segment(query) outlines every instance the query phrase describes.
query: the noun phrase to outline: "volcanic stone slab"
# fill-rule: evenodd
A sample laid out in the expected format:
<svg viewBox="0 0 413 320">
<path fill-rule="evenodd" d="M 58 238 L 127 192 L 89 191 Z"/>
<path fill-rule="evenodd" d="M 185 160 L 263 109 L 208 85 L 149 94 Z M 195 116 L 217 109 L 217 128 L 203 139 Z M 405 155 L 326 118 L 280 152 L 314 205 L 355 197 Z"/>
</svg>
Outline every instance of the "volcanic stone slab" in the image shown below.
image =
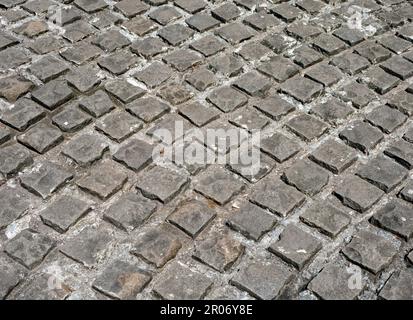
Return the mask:
<svg viewBox="0 0 413 320">
<path fill-rule="evenodd" d="M 170 107 L 165 103 L 153 97 L 147 97 L 139 98 L 130 103 L 126 106 L 126 110 L 132 114 L 136 116 L 146 122 L 151 122 L 157 119 L 162 116 L 170 110 Z"/>
<path fill-rule="evenodd" d="M 248 102 L 248 98 L 240 92 L 230 87 L 222 87 L 213 91 L 206 99 L 222 111 L 227 113 L 246 104 Z"/>
<path fill-rule="evenodd" d="M 252 105 L 259 110 L 272 119 L 278 121 L 284 116 L 296 109 L 292 104 L 277 95 L 271 95 L 264 99 L 260 99 L 252 102 Z"/>
<path fill-rule="evenodd" d="M 53 110 L 62 104 L 66 102 L 71 99 L 73 95 L 73 91 L 68 85 L 66 81 L 58 79 L 51 81 L 32 92 L 33 99 L 46 107 L 51 110 Z"/>
<path fill-rule="evenodd" d="M 77 131 L 81 129 L 91 122 L 92 117 L 86 113 L 82 111 L 76 106 L 67 106 L 63 111 L 56 115 L 52 118 L 53 124 L 59 127 L 60 130 L 67 132 L 73 132 Z"/>
<path fill-rule="evenodd" d="M 403 140 L 399 140 L 392 143 L 385 149 L 384 153 L 388 156 L 392 158 L 405 167 L 410 170 L 413 168 L 413 145 L 410 143 Z"/>
<path fill-rule="evenodd" d="M 141 140 L 134 139 L 129 141 L 125 144 L 121 146 L 118 150 L 113 156 L 114 160 L 118 161 L 124 165 L 128 168 L 137 172 L 143 169 L 152 162 L 153 150 L 154 146 Z"/>
<path fill-rule="evenodd" d="M 22 280 L 26 273 L 20 266 L 11 259 L 4 254 L 0 255 L 0 271 L 3 276 L 1 277 L 0 282 L 0 298 L 5 299 L 8 295 Z"/>
<path fill-rule="evenodd" d="M 21 76 L 17 75 L 12 75 L 7 77 L 0 79 L 0 97 L 4 98 L 10 102 L 15 102 L 19 98 L 24 95 L 31 90 L 34 86 L 32 82 Z"/>
<path fill-rule="evenodd" d="M 378 201 L 384 194 L 384 192 L 378 188 L 362 179 L 354 175 L 351 175 L 346 177 L 344 181 L 339 185 L 335 189 L 334 193 L 343 203 L 345 205 L 361 213 L 366 211 Z"/>
<path fill-rule="evenodd" d="M 296 154 L 301 150 L 300 146 L 295 140 L 291 139 L 280 133 L 277 133 L 265 138 L 261 141 L 261 150 L 265 153 L 272 157 L 279 162 L 283 162 L 294 156 Z"/>
<path fill-rule="evenodd" d="M 314 139 L 318 138 L 327 130 L 328 126 L 327 124 L 320 120 L 307 114 L 303 113 L 303 114 L 297 116 L 288 121 L 286 125 L 293 132 L 306 141 L 310 141 Z"/>
<path fill-rule="evenodd" d="M 116 111 L 99 120 L 96 124 L 95 127 L 98 131 L 102 132 L 113 140 L 117 142 L 121 142 L 132 135 L 138 131 L 143 127 L 143 123 L 138 119 L 125 111 Z"/>
<path fill-rule="evenodd" d="M 380 129 L 387 134 L 392 132 L 402 125 L 408 117 L 396 109 L 389 107 L 385 105 L 379 107 L 375 109 L 366 116 L 366 120 L 372 124 Z"/>
<path fill-rule="evenodd" d="M 323 89 L 322 85 L 310 79 L 298 76 L 299 77 L 292 78 L 288 80 L 281 85 L 281 90 L 286 93 L 290 95 L 299 101 L 303 103 L 307 103 L 320 94 Z"/>
</svg>

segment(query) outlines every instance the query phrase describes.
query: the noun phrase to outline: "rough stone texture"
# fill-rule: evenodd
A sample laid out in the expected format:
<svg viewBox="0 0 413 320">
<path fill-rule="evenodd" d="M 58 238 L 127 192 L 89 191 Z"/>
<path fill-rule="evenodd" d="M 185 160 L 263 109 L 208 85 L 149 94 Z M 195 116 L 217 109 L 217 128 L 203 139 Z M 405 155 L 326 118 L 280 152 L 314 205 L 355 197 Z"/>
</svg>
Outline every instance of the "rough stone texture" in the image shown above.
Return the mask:
<svg viewBox="0 0 413 320">
<path fill-rule="evenodd" d="M 309 261 L 321 248 L 321 242 L 309 234 L 294 226 L 288 225 L 281 234 L 279 240 L 271 244 L 269 248 L 270 251 L 280 257 L 287 262 L 292 264 L 300 270 L 306 265 Z"/>
<path fill-rule="evenodd" d="M 93 287 L 99 291 L 107 295 L 116 299 L 134 299 L 139 292 L 150 282 L 151 278 L 150 274 L 140 269 L 137 265 L 118 260 L 110 264 L 98 276 L 93 283 Z"/>
<path fill-rule="evenodd" d="M 371 272 L 376 274 L 384 268 L 389 265 L 397 252 L 398 248 L 398 244 L 395 244 L 382 236 L 376 234 L 371 231 L 364 230 L 356 233 L 353 237 L 350 243 L 343 248 L 343 254 L 351 261 L 357 264 Z"/>
<path fill-rule="evenodd" d="M 158 268 L 162 267 L 170 260 L 174 258 L 182 246 L 182 244 L 178 237 L 166 228 L 158 228 L 149 230 L 139 236 L 135 243 L 132 253 L 140 257 L 146 261 L 154 265 Z"/>
<path fill-rule="evenodd" d="M 46 236 L 39 233 L 33 232 L 32 230 L 26 229 L 17 236 L 8 242 L 5 246 L 5 252 L 14 259 L 26 267 L 32 269 L 41 263 L 41 262 L 46 256 L 53 248 L 55 244 L 53 240 Z"/>
<path fill-rule="evenodd" d="M 195 249 L 193 256 L 196 259 L 202 262 L 216 270 L 220 272 L 227 271 L 243 253 L 245 247 L 241 243 L 234 239 L 227 233 L 224 234 L 220 233 L 219 234 L 209 235 L 207 239 L 202 239 L 198 244 Z"/>
<path fill-rule="evenodd" d="M 342 201 L 344 205 L 348 206 L 351 208 L 360 212 L 363 212 L 367 210 L 373 205 L 383 196 L 384 192 L 360 178 L 354 175 L 350 175 L 345 178 L 340 185 L 336 188 L 334 192 L 337 197 Z"/>
<path fill-rule="evenodd" d="M 277 298 L 293 276 L 292 272 L 278 262 L 271 259 L 267 259 L 263 261 L 248 261 L 231 280 L 231 283 L 243 290 L 245 290 L 257 299 L 270 300 Z"/>
<path fill-rule="evenodd" d="M 412 226 L 413 187 L 409 172 L 413 167 L 413 43 L 413 3 L 399 0 L 275 0 L 116 0 L 0 0 L 0 249 L 0 298 L 17 299 L 380 299 L 411 298 Z M 31 231 L 51 239 L 58 250 L 37 250 L 38 240 L 22 244 L 14 255 L 32 254 L 35 268 L 26 268 L 3 251 Z M 268 251 L 286 236 L 285 227 L 299 230 L 284 247 L 301 246 L 307 253 Z M 351 290 L 347 285 L 356 263 L 363 268 L 361 286 Z M 62 288 L 50 290 L 48 284 L 52 272 L 62 269 Z M 386 257 L 381 243 L 394 244 L 402 245 L 391 251 L 392 259 Z M 217 243 L 225 234 L 243 249 L 233 251 L 231 242 Z M 205 140 L 203 135 L 212 129 L 221 131 L 216 139 Z M 365 229 L 373 229 L 377 237 L 357 235 Z M 132 247 L 148 233 L 136 255 Z M 156 130 L 166 129 L 172 133 L 171 141 Z M 355 18 L 354 5 L 365 10 Z M 183 122 L 183 130 L 175 126 L 177 120 Z M 235 132 L 232 140 L 225 129 Z"/>
<path fill-rule="evenodd" d="M 348 266 L 329 264 L 309 283 L 308 288 L 318 296 L 325 300 L 354 300 L 361 292 L 363 288 L 350 288 L 348 284 L 351 277 L 352 273 L 347 271 Z"/>
</svg>

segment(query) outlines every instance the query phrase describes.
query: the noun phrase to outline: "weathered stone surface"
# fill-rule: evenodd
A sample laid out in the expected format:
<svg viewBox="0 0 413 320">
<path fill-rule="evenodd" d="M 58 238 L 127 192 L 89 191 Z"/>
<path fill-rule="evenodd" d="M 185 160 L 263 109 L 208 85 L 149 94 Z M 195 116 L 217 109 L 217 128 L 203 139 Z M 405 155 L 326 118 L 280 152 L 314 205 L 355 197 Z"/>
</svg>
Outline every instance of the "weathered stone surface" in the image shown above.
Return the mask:
<svg viewBox="0 0 413 320">
<path fill-rule="evenodd" d="M 59 127 L 60 130 L 67 132 L 73 132 L 77 131 L 81 129 L 91 122 L 92 118 L 86 113 L 81 111 L 76 105 L 72 107 L 68 107 L 58 114 L 52 118 L 53 124 Z"/>
<path fill-rule="evenodd" d="M 386 133 L 391 133 L 399 127 L 406 121 L 407 117 L 396 109 L 386 106 L 382 106 L 375 109 L 366 116 L 366 120 Z"/>
<path fill-rule="evenodd" d="M 364 230 L 356 233 L 349 244 L 342 249 L 343 254 L 351 261 L 361 266 L 374 274 L 376 274 L 391 263 L 398 250 L 399 245 L 392 242 L 384 237 L 370 231 Z"/>
<path fill-rule="evenodd" d="M 301 138 L 308 141 L 318 138 L 327 130 L 328 126 L 323 122 L 313 117 L 306 114 L 302 114 L 295 117 L 289 121 L 288 120 L 287 126 L 290 130 L 296 134 Z"/>
<path fill-rule="evenodd" d="M 179 194 L 186 185 L 188 181 L 188 177 L 185 176 L 160 166 L 155 166 L 150 169 L 142 173 L 138 182 L 136 186 L 143 194 L 145 196 L 151 199 L 155 199 L 160 201 L 166 203 L 170 201 Z"/>
<path fill-rule="evenodd" d="M 30 129 L 25 133 L 17 137 L 17 140 L 21 143 L 37 152 L 42 154 L 50 150 L 63 141 L 63 136 L 59 129 L 53 126 L 46 123 L 40 123 Z"/>
<path fill-rule="evenodd" d="M 197 237 L 200 232 L 215 218 L 216 214 L 212 208 L 210 208 L 205 204 L 197 200 L 190 200 L 181 204 L 179 208 L 172 213 L 172 214 L 168 216 L 168 221 L 182 230 L 186 233 L 193 238 Z"/>
<path fill-rule="evenodd" d="M 298 161 L 284 172 L 282 178 L 289 184 L 295 186 L 299 190 L 304 193 L 312 196 L 321 191 L 324 186 L 326 186 L 329 180 L 329 175 L 327 171 L 314 163 L 307 159 L 303 159 Z"/>
<path fill-rule="evenodd" d="M 117 260 L 106 267 L 106 269 L 102 271 L 94 281 L 92 286 L 97 290 L 115 299 L 134 299 L 137 293 L 141 292 L 146 285 L 151 281 L 151 275 L 147 272 L 140 269 L 137 265 L 122 261 Z"/>
<path fill-rule="evenodd" d="M 113 103 L 107 94 L 103 90 L 98 90 L 93 94 L 84 98 L 79 102 L 79 106 L 94 117 L 99 117 L 111 111 L 115 107 Z"/>
<path fill-rule="evenodd" d="M 413 236 L 413 209 L 410 204 L 401 200 L 395 199 L 388 203 L 376 213 L 375 213 L 371 219 L 372 222 L 378 226 L 408 240 Z"/>
<path fill-rule="evenodd" d="M 73 160 L 77 163 L 81 165 L 85 165 L 90 164 L 100 159 L 105 151 L 107 151 L 109 148 L 108 144 L 102 139 L 95 135 L 83 134 L 72 140 L 64 146 L 62 153 Z"/>
<path fill-rule="evenodd" d="M 378 187 L 387 193 L 394 189 L 407 175 L 407 170 L 403 167 L 391 159 L 384 156 L 379 156 L 369 161 L 366 165 L 361 167 L 357 170 L 356 174 L 362 178 L 368 181 L 374 185 Z"/>
<path fill-rule="evenodd" d="M 45 161 L 36 164 L 33 168 L 29 169 L 20 176 L 21 185 L 30 191 L 40 196 L 44 199 L 50 196 L 60 188 L 68 181 L 73 178 L 73 174 L 64 168 L 57 164 L 49 161 Z"/>
<path fill-rule="evenodd" d="M 7 77 L 0 79 L 0 97 L 4 98 L 10 102 L 15 102 L 19 98 L 24 95 L 31 90 L 34 86 L 32 82 L 20 76 L 16 75 L 14 75 Z"/>
<path fill-rule="evenodd" d="M 336 207 L 328 203 L 324 203 L 321 201 L 314 204 L 306 210 L 300 217 L 301 220 L 307 224 L 318 229 L 322 233 L 326 234 L 331 237 L 337 236 L 351 221 L 350 217 L 345 213 Z"/>
<path fill-rule="evenodd" d="M 230 112 L 237 108 L 241 107 L 248 102 L 248 98 L 240 92 L 230 87 L 223 87 L 213 91 L 207 98 L 209 102 L 210 102 L 222 111 L 225 112 Z"/>
<path fill-rule="evenodd" d="M 26 272 L 16 263 L 4 254 L 0 255 L 0 269 L 3 276 L 1 277 L 0 282 L 0 298 L 5 299 L 8 295 L 21 281 L 25 275 Z"/>
<path fill-rule="evenodd" d="M 67 195 L 63 195 L 56 200 L 40 213 L 40 216 L 43 222 L 44 223 L 49 226 L 61 233 L 68 231 L 73 225 L 90 211 L 91 207 L 88 203 L 78 198 Z"/>
<path fill-rule="evenodd" d="M 413 294 L 412 290 L 413 286 L 413 275 L 411 269 L 406 269 L 394 272 L 383 288 L 379 294 L 380 297 L 387 300 L 413 300 Z"/>
<path fill-rule="evenodd" d="M 383 140 L 383 135 L 380 130 L 372 126 L 365 122 L 357 121 L 352 124 L 352 125 L 345 129 L 339 134 L 340 138 L 347 142 L 351 146 L 362 151 L 367 154 L 380 142 Z"/>
<path fill-rule="evenodd" d="M 92 268 L 102 259 L 112 240 L 112 238 L 107 229 L 103 228 L 86 227 L 78 234 L 74 237 L 68 240 L 59 248 L 61 252 L 72 259 L 88 268 Z"/>
<path fill-rule="evenodd" d="M 253 192 L 251 196 L 250 201 L 260 206 L 269 210 L 274 213 L 283 217 L 287 216 L 290 212 L 304 203 L 305 197 L 302 193 L 298 192 L 295 188 L 288 185 L 279 180 L 280 181 L 271 181 L 264 183 L 257 189 Z"/>
<path fill-rule="evenodd" d="M 77 185 L 82 189 L 94 195 L 103 200 L 107 199 L 113 195 L 121 189 L 127 180 L 127 175 L 116 166 L 112 163 L 108 161 L 109 162 L 104 162 L 96 166 L 91 169 L 89 174 L 76 182 Z"/>
<path fill-rule="evenodd" d="M 245 184 L 241 180 L 237 178 L 230 172 L 220 167 L 211 167 L 211 170 L 206 172 L 200 176 L 197 177 L 197 181 L 195 183 L 195 190 L 200 193 L 206 197 L 211 199 L 221 205 L 228 203 L 235 195 L 239 193 L 245 188 Z"/>
<path fill-rule="evenodd" d="M 154 213 L 157 208 L 157 204 L 153 201 L 147 199 L 135 193 L 126 193 L 117 201 L 106 210 L 102 218 L 110 222 L 120 229 L 127 231 L 132 231 L 141 225 Z"/>
<path fill-rule="evenodd" d="M 20 187 L 13 187 L 5 185 L 0 187 L 0 199 L 1 203 L 9 205 L 1 206 L 0 211 L 0 229 L 6 227 L 15 220 L 21 217 L 27 213 L 31 206 L 31 201 L 32 199 L 29 193 L 24 189 Z"/>
<path fill-rule="evenodd" d="M 239 232 L 248 238 L 259 241 L 262 236 L 266 233 L 272 230 L 277 221 L 274 215 L 271 214 L 265 210 L 249 202 L 243 205 L 241 209 L 228 219 L 227 224 L 233 229 Z"/>
<path fill-rule="evenodd" d="M 361 292 L 364 288 L 350 288 L 348 284 L 353 273 L 346 271 L 351 269 L 344 265 L 329 264 L 309 283 L 308 288 L 321 298 L 325 300 L 354 300 Z"/>
<path fill-rule="evenodd" d="M 178 237 L 166 228 L 162 226 L 158 226 L 147 231 L 139 235 L 139 236 L 135 243 L 131 253 L 154 265 L 158 268 L 162 267 L 170 260 L 174 258 L 182 246 L 182 244 Z"/>
<path fill-rule="evenodd" d="M 49 82 L 46 84 L 35 90 L 32 94 L 33 99 L 43 105 L 48 109 L 53 110 L 62 104 L 68 101 L 72 98 L 73 94 L 73 90 L 68 86 L 67 82 L 63 80 L 58 79 Z"/>
<path fill-rule="evenodd" d="M 261 261 L 252 261 L 248 263 L 231 279 L 231 283 L 241 289 L 246 291 L 257 299 L 267 300 L 271 300 L 279 297 L 285 287 L 291 280 L 293 276 L 292 272 L 278 262 L 272 259 L 266 259 Z"/>
<path fill-rule="evenodd" d="M 0 172 L 7 176 L 11 176 L 22 170 L 25 166 L 26 167 L 33 163 L 32 153 L 26 148 L 19 144 L 12 144 L 0 149 Z"/>
<path fill-rule="evenodd" d="M 198 300 L 203 298 L 211 287 L 213 283 L 211 279 L 201 273 L 192 271 L 186 266 L 181 263 L 175 263 L 169 267 L 164 274 L 163 278 L 156 282 L 153 290 L 155 294 L 163 299 L 170 300 Z"/>
<path fill-rule="evenodd" d="M 116 111 L 99 120 L 95 126 L 98 131 L 102 132 L 113 140 L 117 142 L 121 142 L 132 135 L 138 131 L 142 128 L 143 124 L 140 120 L 125 111 Z"/>
<path fill-rule="evenodd" d="M 279 95 L 273 95 L 275 96 L 270 96 L 262 100 L 253 101 L 253 106 L 262 112 L 267 116 L 274 120 L 280 120 L 284 116 L 296 109 L 292 104 L 285 100 L 283 100 Z"/>
<path fill-rule="evenodd" d="M 322 247 L 321 242 L 316 238 L 295 226 L 288 225 L 281 234 L 278 240 L 270 245 L 269 250 L 270 251 L 280 257 L 287 262 L 292 264 L 300 270 L 307 264 L 308 264 L 310 260 Z"/>
<path fill-rule="evenodd" d="M 344 181 L 339 185 L 338 185 L 334 191 L 335 195 L 342 201 L 344 205 L 348 206 L 353 209 L 360 212 L 364 212 L 370 208 L 373 205 L 383 196 L 384 192 L 378 188 L 362 179 L 353 175 L 351 175 L 346 177 Z"/>
<path fill-rule="evenodd" d="M 228 270 L 242 254 L 244 250 L 244 246 L 236 240 L 231 237 L 229 233 L 221 233 L 214 235 L 209 235 L 208 239 L 205 239 L 197 243 L 193 257 L 202 262 L 216 270 L 220 272 L 224 272 Z"/>
<path fill-rule="evenodd" d="M 169 106 L 165 103 L 153 97 L 147 97 L 140 98 L 130 103 L 126 106 L 126 110 L 135 116 L 146 122 L 151 122 L 162 116 L 170 110 Z"/>
<path fill-rule="evenodd" d="M 26 267 L 32 269 L 41 263 L 46 256 L 53 248 L 55 244 L 53 240 L 46 236 L 35 232 L 29 229 L 24 230 L 11 240 L 5 245 L 5 252 L 14 259 Z"/>
<path fill-rule="evenodd" d="M 287 160 L 299 152 L 300 148 L 299 144 L 295 141 L 279 133 L 276 133 L 264 139 L 261 142 L 261 150 L 265 153 L 272 157 L 279 162 L 283 162 Z"/>
<path fill-rule="evenodd" d="M 46 113 L 42 107 L 33 101 L 26 98 L 22 98 L 14 103 L 13 107 L 5 108 L 0 111 L 0 120 L 15 129 L 22 131 L 26 130 L 29 126 L 35 123 L 44 117 Z"/>
</svg>

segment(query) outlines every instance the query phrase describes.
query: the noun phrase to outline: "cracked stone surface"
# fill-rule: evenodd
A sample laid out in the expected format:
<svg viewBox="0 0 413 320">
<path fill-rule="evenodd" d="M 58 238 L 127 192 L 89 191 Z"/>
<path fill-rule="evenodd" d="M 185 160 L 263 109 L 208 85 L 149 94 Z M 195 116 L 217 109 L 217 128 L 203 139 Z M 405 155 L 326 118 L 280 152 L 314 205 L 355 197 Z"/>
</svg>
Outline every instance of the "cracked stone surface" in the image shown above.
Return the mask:
<svg viewBox="0 0 413 320">
<path fill-rule="evenodd" d="M 362 299 L 413 299 L 413 5 L 411 1 L 387 0 L 21 0 L 0 0 L 0 299 Z M 196 151 L 207 152 L 208 164 L 180 160 L 178 150 L 189 156 Z M 236 141 L 227 136 L 206 140 L 200 135 L 212 130 L 236 130 Z M 257 166 L 241 162 L 255 154 L 243 147 L 254 137 L 256 155 L 260 156 Z M 55 271 L 62 277 L 62 288 L 49 289 L 48 282 Z M 363 9 L 360 20 L 354 24 L 353 12 Z M 161 133 L 165 128 L 174 135 L 170 139 Z M 354 287 L 354 274 L 360 275 L 360 284 Z M 173 147 L 172 161 L 163 159 Z"/>
</svg>

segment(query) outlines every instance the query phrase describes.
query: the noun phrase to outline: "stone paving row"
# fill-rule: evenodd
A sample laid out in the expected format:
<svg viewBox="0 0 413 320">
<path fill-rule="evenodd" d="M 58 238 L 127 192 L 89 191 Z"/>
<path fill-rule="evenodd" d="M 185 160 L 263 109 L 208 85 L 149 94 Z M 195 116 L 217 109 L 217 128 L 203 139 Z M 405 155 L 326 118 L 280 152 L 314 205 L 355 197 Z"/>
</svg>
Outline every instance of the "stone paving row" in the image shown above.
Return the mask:
<svg viewBox="0 0 413 320">
<path fill-rule="evenodd" d="M 302 0 L 292 1 L 272 0 L 0 0 L 0 299 L 413 299 L 413 135 L 413 4 L 407 0 Z M 174 131 L 176 121 L 182 121 L 186 135 L 195 128 L 261 130 L 260 150 L 261 158 L 259 173 L 247 175 L 241 165 L 174 163 L 154 164 L 151 153 L 161 138 L 155 129 L 165 128 Z M 223 149 L 212 143 L 199 145 L 213 157 L 238 151 L 240 144 L 230 144 Z"/>
</svg>

